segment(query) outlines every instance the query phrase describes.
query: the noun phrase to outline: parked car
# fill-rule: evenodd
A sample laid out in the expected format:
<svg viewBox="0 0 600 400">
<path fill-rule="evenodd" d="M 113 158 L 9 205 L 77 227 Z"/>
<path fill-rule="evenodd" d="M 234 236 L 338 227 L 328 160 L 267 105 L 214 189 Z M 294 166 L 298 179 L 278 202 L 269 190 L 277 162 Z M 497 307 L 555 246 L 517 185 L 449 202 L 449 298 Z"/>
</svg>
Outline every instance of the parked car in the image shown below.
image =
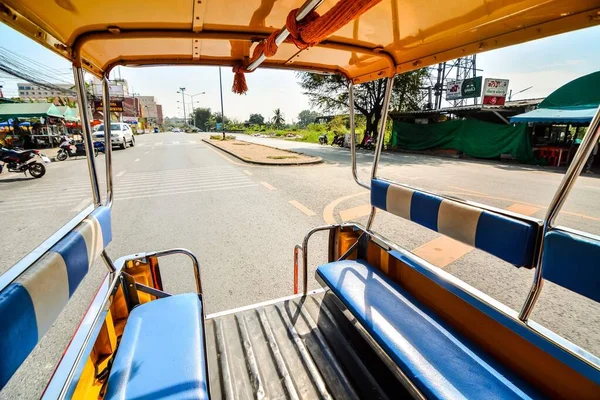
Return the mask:
<svg viewBox="0 0 600 400">
<path fill-rule="evenodd" d="M 116 122 L 110 124 L 111 136 L 111 142 L 113 146 L 118 145 L 124 150 L 128 145 L 132 147 L 135 145 L 135 140 L 132 129 L 129 125 L 125 123 Z M 93 134 L 93 138 L 99 141 L 103 141 L 105 136 L 104 129 L 104 124 L 98 125 L 98 130 Z"/>
<path fill-rule="evenodd" d="M 179 128 L 173 128 L 172 131 L 174 133 L 180 133 L 181 131 L 181 129 Z"/>
</svg>

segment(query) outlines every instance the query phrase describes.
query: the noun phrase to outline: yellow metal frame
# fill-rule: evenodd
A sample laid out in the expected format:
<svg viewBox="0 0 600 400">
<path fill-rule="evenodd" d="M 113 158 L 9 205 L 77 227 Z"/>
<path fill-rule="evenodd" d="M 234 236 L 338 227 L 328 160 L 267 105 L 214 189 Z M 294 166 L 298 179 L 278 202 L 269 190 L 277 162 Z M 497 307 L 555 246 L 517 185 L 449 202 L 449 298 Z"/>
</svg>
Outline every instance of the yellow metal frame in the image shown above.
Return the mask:
<svg viewBox="0 0 600 400">
<path fill-rule="evenodd" d="M 288 59 L 271 59 L 264 63 L 264 67 L 316 71 L 342 74 L 356 84 L 413 70 L 471 54 L 478 53 L 600 24 L 600 0 L 582 0 L 569 2 L 565 0 L 502 0 L 485 2 L 488 10 L 486 15 L 476 1 L 464 2 L 472 8 L 462 13 L 451 8 L 453 14 L 445 17 L 442 6 L 436 2 L 411 0 L 401 3 L 396 0 L 386 0 L 371 9 L 375 16 L 390 16 L 389 20 L 382 21 L 383 28 L 376 25 L 367 27 L 375 31 L 370 37 L 377 37 L 378 29 L 389 41 L 390 29 L 393 30 L 393 40 L 388 44 L 374 44 L 361 39 L 358 35 L 366 35 L 359 27 L 364 18 L 354 21 L 354 36 L 335 35 L 315 46 L 320 49 L 339 50 L 351 54 L 354 62 L 345 66 L 333 64 L 325 57 L 321 60 L 302 61 L 303 51 L 297 51 Z M 180 22 L 162 23 L 166 28 L 140 28 L 139 25 L 152 25 L 152 23 L 124 23 L 122 27 L 102 25 L 102 21 L 97 21 L 94 26 L 73 24 L 72 38 L 61 41 L 58 34 L 48 27 L 44 30 L 44 17 L 51 19 L 53 15 L 34 15 L 26 5 L 32 0 L 0 0 L 0 18 L 3 22 L 100 78 L 116 65 L 232 65 L 249 60 L 204 54 L 201 58 L 197 50 L 192 50 L 194 40 L 206 39 L 244 42 L 247 47 L 265 38 L 274 29 L 261 26 L 228 25 L 228 20 L 205 21 L 208 0 L 192 4 L 189 28 L 182 23 L 189 16 L 178 14 L 169 15 Z M 92 42 L 114 43 L 113 53 L 122 39 L 190 39 L 190 52 L 185 54 L 121 54 L 116 58 L 99 59 L 86 52 L 85 45 Z M 412 36 L 401 30 L 407 24 L 417 24 L 411 18 L 400 13 L 407 8 L 423 18 L 424 12 L 420 8 L 436 10 L 436 15 L 427 16 L 418 35 Z M 468 26 L 471 13 L 475 21 L 490 19 L 465 31 L 457 30 L 463 26 Z M 242 2 L 239 6 L 246 12 L 253 11 L 254 4 Z M 455 35 L 457 40 L 440 40 L 439 35 Z M 425 53 L 421 56 L 407 59 L 405 54 Z M 226 7 L 224 3 L 211 3 L 212 7 Z M 363 64 L 356 55 L 368 56 Z M 495 33 L 486 36 L 485 32 L 489 27 Z M 336 0 L 328 0 L 325 7 L 333 5 Z M 376 59 L 385 61 L 380 65 Z M 153 7 L 150 1 L 146 6 Z"/>
</svg>

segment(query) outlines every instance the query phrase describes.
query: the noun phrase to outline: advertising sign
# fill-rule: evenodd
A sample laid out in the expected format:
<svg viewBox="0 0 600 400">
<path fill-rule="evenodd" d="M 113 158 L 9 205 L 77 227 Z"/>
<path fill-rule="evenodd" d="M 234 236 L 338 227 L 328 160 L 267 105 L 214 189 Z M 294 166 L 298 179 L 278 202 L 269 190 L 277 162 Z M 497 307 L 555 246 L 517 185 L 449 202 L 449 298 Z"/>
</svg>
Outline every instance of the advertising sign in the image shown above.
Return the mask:
<svg viewBox="0 0 600 400">
<path fill-rule="evenodd" d="M 506 96 L 508 91 L 509 80 L 505 79 L 500 79 L 486 78 L 484 82 L 483 93 L 483 104 L 490 105 L 504 105 Z"/>
<path fill-rule="evenodd" d="M 482 77 L 476 77 L 463 80 L 453 81 L 449 82 L 447 88 L 446 96 L 446 100 L 456 100 L 468 98 L 473 98 L 481 96 L 482 84 Z"/>
<path fill-rule="evenodd" d="M 121 100 L 111 100 L 110 103 L 110 112 L 122 113 L 123 111 L 123 101 Z M 94 100 L 94 109 L 99 112 L 103 112 L 103 104 L 102 100 Z"/>
</svg>

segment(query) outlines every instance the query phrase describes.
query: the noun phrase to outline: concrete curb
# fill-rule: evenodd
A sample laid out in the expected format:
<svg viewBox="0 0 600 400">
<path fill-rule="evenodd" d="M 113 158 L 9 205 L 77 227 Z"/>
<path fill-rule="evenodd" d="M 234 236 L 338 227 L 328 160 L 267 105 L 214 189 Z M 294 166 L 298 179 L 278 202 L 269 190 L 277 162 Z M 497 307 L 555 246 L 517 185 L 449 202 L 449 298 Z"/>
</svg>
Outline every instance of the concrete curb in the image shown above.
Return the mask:
<svg viewBox="0 0 600 400">
<path fill-rule="evenodd" d="M 231 151 L 223 148 L 212 142 L 208 139 L 202 139 L 202 141 L 244 162 L 251 164 L 266 166 L 288 166 L 311 165 L 323 163 L 323 159 L 321 157 L 317 157 L 316 156 L 317 160 L 302 162 L 288 163 L 284 163 L 255 161 L 246 159 Z M 289 150 L 281 149 L 274 147 L 250 142 L 246 142 L 255 145 L 267 147 L 296 154 L 305 155 L 301 153 L 296 152 Z"/>
</svg>

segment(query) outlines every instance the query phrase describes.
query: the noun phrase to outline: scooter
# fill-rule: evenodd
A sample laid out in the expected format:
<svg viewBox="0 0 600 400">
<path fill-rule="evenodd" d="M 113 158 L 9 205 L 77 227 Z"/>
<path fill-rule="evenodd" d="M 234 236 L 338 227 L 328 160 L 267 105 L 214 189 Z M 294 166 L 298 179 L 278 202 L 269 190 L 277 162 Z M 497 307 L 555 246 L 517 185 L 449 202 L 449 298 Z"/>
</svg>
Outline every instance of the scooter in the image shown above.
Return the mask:
<svg viewBox="0 0 600 400">
<path fill-rule="evenodd" d="M 327 134 L 323 134 L 318 137 L 319 143 L 321 145 L 327 145 L 328 143 L 328 139 Z"/>
<path fill-rule="evenodd" d="M 37 157 L 41 158 L 44 163 L 49 163 L 52 161 L 37 150 L 13 150 L 0 147 L 0 161 L 5 164 L 9 172 L 23 172 L 25 175 L 28 171 L 33 178 L 41 178 L 46 173 L 46 169 L 43 163 L 35 161 L 36 156 Z M 3 165 L 0 163 L 0 174 L 3 170 Z"/>
<path fill-rule="evenodd" d="M 358 146 L 357 147 L 367 150 L 374 150 L 375 148 L 375 142 L 372 136 L 368 135 L 363 139 L 363 140 L 361 144 Z"/>
<path fill-rule="evenodd" d="M 70 157 L 86 156 L 85 144 L 83 142 L 73 143 L 72 139 L 65 138 L 61 144 L 60 143 L 58 154 L 57 152 L 56 159 L 59 161 L 63 161 Z M 94 156 L 97 156 L 100 151 L 104 152 L 104 144 L 100 142 L 94 142 Z"/>
<path fill-rule="evenodd" d="M 334 136 L 333 140 L 331 144 L 332 146 L 337 144 L 338 145 L 341 147 L 345 146 L 344 145 L 344 135 L 334 132 Z"/>
</svg>

